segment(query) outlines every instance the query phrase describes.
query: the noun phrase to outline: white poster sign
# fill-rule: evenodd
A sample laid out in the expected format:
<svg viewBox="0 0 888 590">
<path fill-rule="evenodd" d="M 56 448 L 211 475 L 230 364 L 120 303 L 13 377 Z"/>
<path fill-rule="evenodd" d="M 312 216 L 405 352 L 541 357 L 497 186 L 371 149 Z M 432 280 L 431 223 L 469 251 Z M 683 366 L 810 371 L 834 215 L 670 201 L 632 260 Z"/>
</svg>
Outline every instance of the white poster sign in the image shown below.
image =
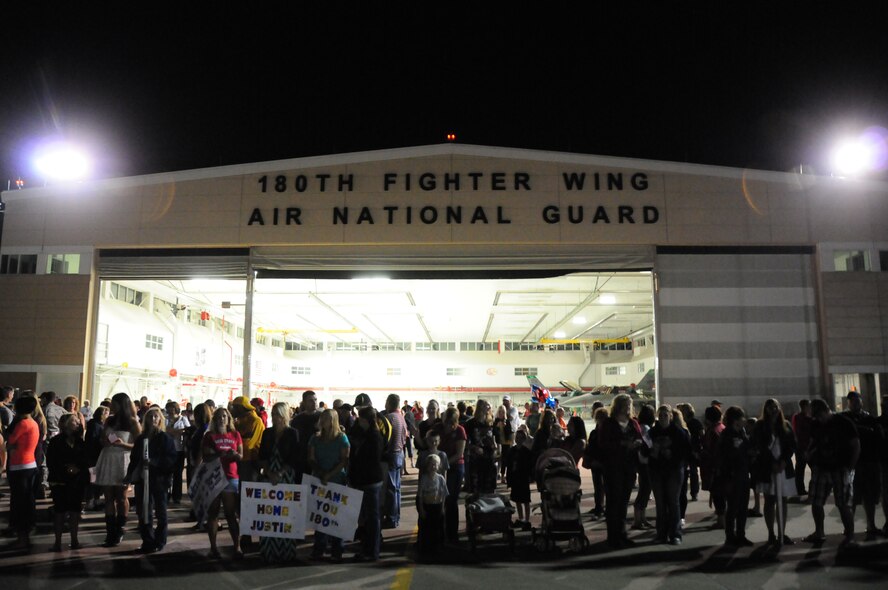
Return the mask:
<svg viewBox="0 0 888 590">
<path fill-rule="evenodd" d="M 322 484 L 320 480 L 307 474 L 302 477 L 305 490 L 305 501 L 307 513 L 307 528 L 349 541 L 353 540 L 358 523 L 363 496 L 363 492 L 358 490 L 334 483 Z"/>
<path fill-rule="evenodd" d="M 199 522 L 204 522 L 210 505 L 227 486 L 228 482 L 223 468 L 219 459 L 214 459 L 207 462 L 201 463 L 195 471 L 189 486 L 188 491 L 196 517 Z"/>
<path fill-rule="evenodd" d="M 242 534 L 264 537 L 271 537 L 303 539 L 305 535 L 306 510 L 302 485 L 253 482 L 241 482 L 241 501 L 240 524 Z"/>
</svg>

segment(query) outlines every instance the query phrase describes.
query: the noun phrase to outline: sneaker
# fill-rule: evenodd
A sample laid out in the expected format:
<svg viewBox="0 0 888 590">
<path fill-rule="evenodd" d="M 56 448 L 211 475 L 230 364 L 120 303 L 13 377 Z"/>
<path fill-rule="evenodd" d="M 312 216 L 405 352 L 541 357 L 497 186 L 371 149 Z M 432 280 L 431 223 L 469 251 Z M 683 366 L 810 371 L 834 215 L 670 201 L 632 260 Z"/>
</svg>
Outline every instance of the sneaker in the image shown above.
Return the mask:
<svg viewBox="0 0 888 590">
<path fill-rule="evenodd" d="M 750 547 L 754 545 L 754 543 L 744 536 L 742 537 L 737 537 L 736 540 L 736 545 L 742 547 Z"/>
<path fill-rule="evenodd" d="M 876 529 L 867 529 L 865 535 L 865 541 L 874 541 L 878 539 L 881 533 Z"/>
<path fill-rule="evenodd" d="M 670 540 L 668 544 L 676 546 L 682 544 L 682 540 L 679 536 Z"/>
</svg>

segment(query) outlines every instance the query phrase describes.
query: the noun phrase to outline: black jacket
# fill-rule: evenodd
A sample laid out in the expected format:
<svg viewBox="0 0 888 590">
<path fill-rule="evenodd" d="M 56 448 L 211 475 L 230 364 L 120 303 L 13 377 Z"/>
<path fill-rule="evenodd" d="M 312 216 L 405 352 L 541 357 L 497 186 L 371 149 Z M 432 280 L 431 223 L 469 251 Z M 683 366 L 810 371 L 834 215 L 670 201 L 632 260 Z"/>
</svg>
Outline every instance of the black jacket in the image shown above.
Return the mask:
<svg viewBox="0 0 888 590">
<path fill-rule="evenodd" d="M 348 476 L 351 485 L 355 487 L 361 487 L 382 482 L 385 476 L 382 466 L 385 445 L 382 435 L 376 430 L 359 433 L 360 435 L 350 439 L 351 444 Z M 358 429 L 357 422 L 353 429 Z"/>
<path fill-rule="evenodd" d="M 149 479 L 155 480 L 159 478 L 170 478 L 177 461 L 177 452 L 172 437 L 163 431 L 156 431 L 149 440 Z M 143 446 L 146 435 L 142 434 L 136 440 L 130 456 L 130 462 L 127 472 L 126 481 L 140 481 L 142 472 Z"/>
</svg>

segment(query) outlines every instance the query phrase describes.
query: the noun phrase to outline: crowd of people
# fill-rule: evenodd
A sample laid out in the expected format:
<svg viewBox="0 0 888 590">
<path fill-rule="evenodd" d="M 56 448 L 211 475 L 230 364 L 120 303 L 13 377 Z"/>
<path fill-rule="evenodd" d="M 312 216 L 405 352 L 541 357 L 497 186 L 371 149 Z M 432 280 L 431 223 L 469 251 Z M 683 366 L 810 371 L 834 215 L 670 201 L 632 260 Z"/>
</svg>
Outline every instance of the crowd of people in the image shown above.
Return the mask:
<svg viewBox="0 0 888 590">
<path fill-rule="evenodd" d="M 507 394 L 495 410 L 485 398 L 473 404 L 404 403 L 393 393 L 377 411 L 366 394 L 359 394 L 352 405 L 339 400 L 324 408 L 313 391 L 304 391 L 298 408 L 281 401 L 267 411 L 261 399 L 236 398 L 220 408 L 211 400 L 184 408 L 170 400 L 162 407 L 118 393 L 93 410 L 73 396 L 60 401 L 52 391 L 40 395 L 0 388 L 0 466 L 7 474 L 10 493 L 9 527 L 3 533 L 17 538 L 11 546 L 28 551 L 36 518 L 36 500 L 50 493 L 55 537 L 51 551 L 63 551 L 63 533 L 70 532 L 70 550 L 81 547 L 77 529 L 84 509 L 103 509 L 105 516 L 105 547 L 120 545 L 126 532 L 132 489 L 142 553 L 162 551 L 167 543 L 169 504 L 177 505 L 200 463 L 218 458 L 227 481 L 222 491 L 193 525 L 208 535 L 211 558 L 222 557 L 217 543 L 221 510 L 232 544 L 234 559 L 255 548 L 267 561 L 288 561 L 296 558 L 297 540 L 262 536 L 257 546 L 239 530 L 239 499 L 242 481 L 299 484 L 305 474 L 363 491 L 354 561 L 379 560 L 383 529 L 399 528 L 402 509 L 414 505 L 419 521 L 418 551 L 423 555 L 433 554 L 446 544 L 460 543 L 460 497 L 507 493 L 516 510 L 513 528 L 529 531 L 536 461 L 551 448 L 564 449 L 581 469 L 590 469 L 594 503 L 586 518 L 605 521 L 608 545 L 616 549 L 634 545 L 626 529 L 653 529 L 655 542 L 681 545 L 688 502 L 697 500 L 700 489 L 709 493 L 713 528 L 724 529 L 726 545 L 748 546 L 747 518 L 763 515 L 770 546 L 796 544 L 786 533 L 788 499 L 810 502 L 814 530 L 803 541 L 823 544 L 825 504 L 831 493 L 844 527 L 843 547 L 854 543 L 854 510 L 863 504 L 867 541 L 888 534 L 888 522 L 879 529 L 875 519 L 879 502 L 888 520 L 888 414 L 876 418 L 864 410 L 859 392 L 847 394 L 847 411 L 835 412 L 822 400 L 803 400 L 789 422 L 778 400 L 768 399 L 757 417 L 748 417 L 740 407 L 725 408 L 715 399 L 698 419 L 691 404 L 651 406 L 621 393 L 608 406 L 595 402 L 589 433 L 584 419 L 561 408 L 541 407 L 536 400 L 518 408 Z M 316 531 L 310 558 L 343 561 L 345 541 Z M 409 467 L 419 473 L 415 497 L 403 501 L 401 482 Z M 656 511 L 654 525 L 647 520 L 651 497 Z"/>
</svg>

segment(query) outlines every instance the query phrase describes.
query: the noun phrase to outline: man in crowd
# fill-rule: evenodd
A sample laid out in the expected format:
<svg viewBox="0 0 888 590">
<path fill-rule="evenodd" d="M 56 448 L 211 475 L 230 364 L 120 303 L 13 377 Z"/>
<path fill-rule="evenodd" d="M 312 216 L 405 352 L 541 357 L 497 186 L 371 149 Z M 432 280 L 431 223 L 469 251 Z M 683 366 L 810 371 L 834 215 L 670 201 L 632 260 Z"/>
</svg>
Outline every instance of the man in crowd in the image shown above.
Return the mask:
<svg viewBox="0 0 888 590">
<path fill-rule="evenodd" d="M 313 390 L 307 390 L 303 392 L 299 411 L 291 421 L 290 426 L 296 430 L 298 434 L 299 446 L 298 461 L 295 467 L 296 475 L 296 481 L 301 482 L 302 475 L 309 470 L 308 465 L 308 443 L 311 438 L 318 430 L 318 424 L 321 413 L 318 409 L 317 396 Z"/>
<path fill-rule="evenodd" d="M 848 419 L 856 426 L 860 442 L 860 456 L 855 468 L 853 488 L 853 501 L 852 516 L 858 505 L 863 504 L 866 520 L 865 540 L 870 541 L 875 540 L 880 535 L 875 522 L 875 511 L 880 497 L 880 481 L 879 454 L 882 435 L 882 430 L 875 417 L 862 409 L 862 401 L 860 392 L 855 390 L 847 393 L 848 410 L 841 414 Z"/>
<path fill-rule="evenodd" d="M 3 386 L 0 390 L 0 433 L 5 433 L 15 416 L 12 406 L 12 400 L 14 392 L 14 388 L 10 386 Z"/>
<path fill-rule="evenodd" d="M 46 437 L 47 441 L 55 436 L 59 433 L 59 422 L 62 416 L 66 413 L 62 406 L 57 403 L 58 397 L 54 391 L 48 391 L 41 394 L 41 403 L 47 424 L 47 433 Z"/>
<path fill-rule="evenodd" d="M 813 424 L 813 420 L 811 416 L 811 407 L 809 399 L 803 399 L 798 402 L 799 410 L 792 418 L 792 426 L 793 432 L 796 438 L 797 448 L 797 460 L 795 472 L 796 488 L 798 496 L 803 496 L 807 495 L 805 483 L 805 472 L 807 465 L 806 458 L 806 452 L 811 442 L 811 432 Z"/>
<path fill-rule="evenodd" d="M 528 431 L 531 437 L 535 436 L 539 427 L 541 416 L 539 403 L 535 398 L 531 403 L 531 412 L 526 421 Z"/>
<path fill-rule="evenodd" d="M 809 493 L 811 500 L 815 531 L 804 540 L 808 542 L 819 544 L 825 542 L 824 523 L 825 512 L 824 507 L 827 498 L 832 491 L 844 528 L 843 547 L 852 545 L 854 535 L 854 526 L 852 508 L 852 489 L 855 469 L 860 455 L 860 441 L 854 424 L 844 416 L 832 412 L 824 400 L 815 398 L 811 404 L 813 418 L 815 422 L 812 432 L 812 440 L 808 452 L 808 462 L 812 469 Z"/>
<path fill-rule="evenodd" d="M 387 449 L 387 474 L 382 512 L 384 528 L 398 528 L 400 520 L 401 486 L 401 475 L 404 462 L 404 451 L 407 434 L 407 425 L 400 409 L 400 397 L 396 394 L 390 394 L 386 400 L 385 409 L 385 416 L 391 424 L 392 432 Z"/>
</svg>

